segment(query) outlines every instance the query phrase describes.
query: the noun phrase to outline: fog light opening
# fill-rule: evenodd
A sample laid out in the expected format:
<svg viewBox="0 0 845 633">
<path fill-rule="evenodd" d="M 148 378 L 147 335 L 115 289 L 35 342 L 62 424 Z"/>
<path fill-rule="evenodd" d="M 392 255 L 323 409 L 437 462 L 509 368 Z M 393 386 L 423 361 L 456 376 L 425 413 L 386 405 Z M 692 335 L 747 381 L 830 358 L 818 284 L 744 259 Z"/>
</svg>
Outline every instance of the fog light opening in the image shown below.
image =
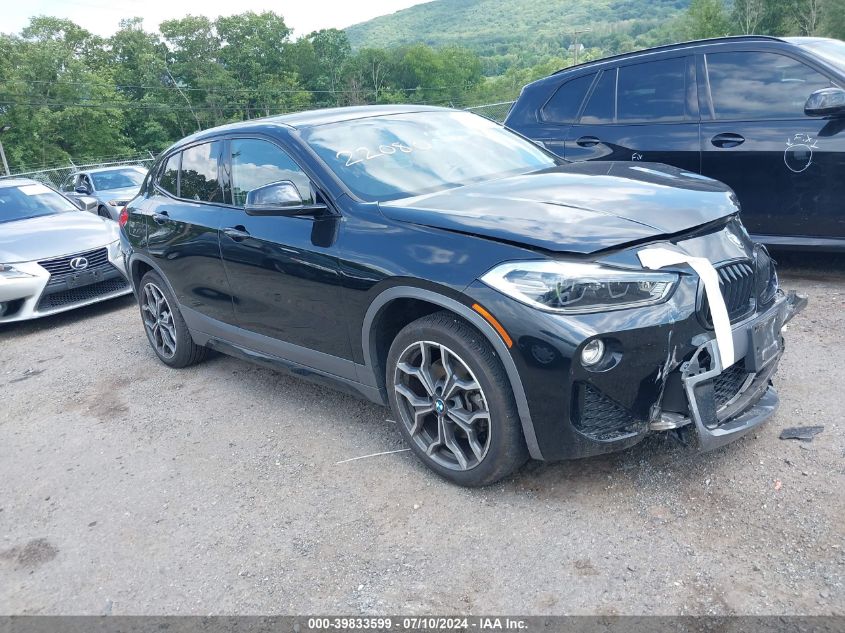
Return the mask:
<svg viewBox="0 0 845 633">
<path fill-rule="evenodd" d="M 581 353 L 581 362 L 586 367 L 593 367 L 601 362 L 605 355 L 606 348 L 604 342 L 599 339 L 594 339 L 584 346 Z"/>
</svg>

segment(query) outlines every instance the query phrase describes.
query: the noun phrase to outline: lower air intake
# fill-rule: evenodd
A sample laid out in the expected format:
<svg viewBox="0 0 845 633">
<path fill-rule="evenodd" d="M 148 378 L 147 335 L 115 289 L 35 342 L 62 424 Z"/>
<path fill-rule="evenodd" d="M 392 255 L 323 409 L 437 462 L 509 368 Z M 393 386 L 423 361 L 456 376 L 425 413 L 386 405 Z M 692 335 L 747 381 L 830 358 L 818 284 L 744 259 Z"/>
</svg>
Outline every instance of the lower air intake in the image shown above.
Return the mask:
<svg viewBox="0 0 845 633">
<path fill-rule="evenodd" d="M 93 300 L 128 288 L 128 283 L 122 276 L 70 290 L 57 292 L 43 296 L 38 305 L 38 311 L 47 311 Z"/>
<path fill-rule="evenodd" d="M 620 439 L 636 432 L 642 424 L 629 411 L 606 396 L 599 389 L 588 383 L 582 383 L 579 388 L 577 414 L 574 418 L 574 425 L 582 433 L 595 440 L 611 440 Z"/>
</svg>

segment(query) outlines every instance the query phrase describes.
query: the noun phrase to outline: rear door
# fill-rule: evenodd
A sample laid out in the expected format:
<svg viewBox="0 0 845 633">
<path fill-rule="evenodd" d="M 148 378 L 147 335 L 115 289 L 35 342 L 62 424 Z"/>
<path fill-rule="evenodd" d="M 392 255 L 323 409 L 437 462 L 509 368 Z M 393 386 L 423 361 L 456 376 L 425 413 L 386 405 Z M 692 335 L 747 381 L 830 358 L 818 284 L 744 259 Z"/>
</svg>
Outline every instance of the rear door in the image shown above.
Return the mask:
<svg viewBox="0 0 845 633">
<path fill-rule="evenodd" d="M 804 104 L 812 92 L 832 85 L 831 78 L 803 61 L 780 52 L 746 50 L 708 53 L 699 66 L 706 69 L 707 81 L 702 82 L 702 173 L 726 183 L 736 192 L 742 207 L 742 220 L 751 233 L 786 238 L 790 236 L 845 237 L 845 127 L 841 119 L 810 118 L 804 114 Z"/>
<path fill-rule="evenodd" d="M 229 209 L 223 207 L 223 191 L 220 179 L 220 160 L 224 144 L 220 140 L 193 145 L 173 154 L 165 161 L 156 177 L 155 189 L 145 200 L 137 212 L 144 215 L 147 223 L 147 249 L 173 289 L 181 306 L 215 320 L 233 324 L 234 318 L 231 294 L 220 256 L 218 240 L 218 228 Z M 186 320 L 193 316 L 186 312 Z"/>
<path fill-rule="evenodd" d="M 565 157 L 571 160 L 609 160 L 662 162 L 695 172 L 700 170 L 699 122 L 694 59 L 690 56 L 679 56 L 644 62 L 635 62 L 604 70 L 594 83 L 577 123 L 570 127 L 566 135 Z"/>
</svg>

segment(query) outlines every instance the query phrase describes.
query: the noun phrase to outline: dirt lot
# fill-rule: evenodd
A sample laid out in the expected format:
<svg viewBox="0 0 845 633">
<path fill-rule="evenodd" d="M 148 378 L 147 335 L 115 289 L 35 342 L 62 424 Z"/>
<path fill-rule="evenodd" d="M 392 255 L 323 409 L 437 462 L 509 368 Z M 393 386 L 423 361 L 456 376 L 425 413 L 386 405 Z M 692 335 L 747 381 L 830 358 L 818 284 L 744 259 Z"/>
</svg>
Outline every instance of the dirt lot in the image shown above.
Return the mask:
<svg viewBox="0 0 845 633">
<path fill-rule="evenodd" d="M 166 614 L 251 613 L 791 614 L 845 614 L 845 322 L 845 258 L 782 256 L 784 285 L 808 294 L 812 304 L 789 328 L 787 350 L 777 381 L 783 403 L 778 415 L 754 435 L 712 454 L 695 454 L 658 438 L 619 455 L 559 464 L 530 464 L 514 478 L 485 490 L 463 490 L 437 479 L 406 452 L 344 462 L 351 458 L 403 448 L 386 410 L 325 389 L 221 356 L 188 370 L 172 371 L 158 363 L 149 349 L 131 298 L 0 331 L 0 613 Z M 811 444 L 777 439 L 783 427 L 821 424 L 826 428 Z"/>
</svg>

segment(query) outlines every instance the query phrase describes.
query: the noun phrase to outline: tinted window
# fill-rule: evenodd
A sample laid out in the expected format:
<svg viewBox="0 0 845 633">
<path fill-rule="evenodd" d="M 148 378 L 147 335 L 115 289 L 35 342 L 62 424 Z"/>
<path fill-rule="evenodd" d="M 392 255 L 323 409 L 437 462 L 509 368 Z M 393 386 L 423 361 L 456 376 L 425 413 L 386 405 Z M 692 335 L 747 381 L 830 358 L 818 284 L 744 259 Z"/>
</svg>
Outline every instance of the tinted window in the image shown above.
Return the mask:
<svg viewBox="0 0 845 633">
<path fill-rule="evenodd" d="M 832 85 L 829 80 L 804 64 L 785 56 L 774 53 L 757 52 L 710 53 L 706 57 L 715 117 L 719 119 L 767 119 L 803 117 L 804 104 L 813 91 Z"/>
<path fill-rule="evenodd" d="M 615 115 L 616 69 L 604 71 L 592 93 L 580 120 L 582 124 L 590 124 L 613 123 Z"/>
<path fill-rule="evenodd" d="M 294 182 L 305 202 L 313 202 L 310 180 L 291 157 L 284 151 L 270 142 L 254 139 L 232 139 L 231 144 L 232 172 L 231 177 L 234 204 L 241 207 L 245 204 L 247 192 L 271 183 L 287 180 Z"/>
<path fill-rule="evenodd" d="M 170 157 L 167 161 L 161 173 L 159 181 L 159 186 L 164 190 L 174 195 L 178 195 L 177 185 L 178 179 L 179 164 L 181 153 L 177 153 Z"/>
<path fill-rule="evenodd" d="M 569 123 L 575 119 L 586 94 L 595 77 L 595 73 L 576 78 L 563 84 L 543 107 L 542 115 L 543 121 L 559 123 Z"/>
<path fill-rule="evenodd" d="M 144 173 L 140 170 L 132 168 L 93 173 L 92 177 L 95 187 L 98 191 L 134 187 L 140 186 L 144 178 Z"/>
<path fill-rule="evenodd" d="M 206 202 L 223 202 L 223 192 L 219 182 L 218 167 L 221 144 L 217 141 L 198 145 L 187 149 L 182 152 L 180 191 L 179 197 L 185 199 Z"/>
<path fill-rule="evenodd" d="M 642 120 L 657 121 L 684 120 L 686 88 L 686 59 L 676 58 L 628 66 L 620 67 L 617 90 L 617 120 L 622 121 Z"/>
</svg>

